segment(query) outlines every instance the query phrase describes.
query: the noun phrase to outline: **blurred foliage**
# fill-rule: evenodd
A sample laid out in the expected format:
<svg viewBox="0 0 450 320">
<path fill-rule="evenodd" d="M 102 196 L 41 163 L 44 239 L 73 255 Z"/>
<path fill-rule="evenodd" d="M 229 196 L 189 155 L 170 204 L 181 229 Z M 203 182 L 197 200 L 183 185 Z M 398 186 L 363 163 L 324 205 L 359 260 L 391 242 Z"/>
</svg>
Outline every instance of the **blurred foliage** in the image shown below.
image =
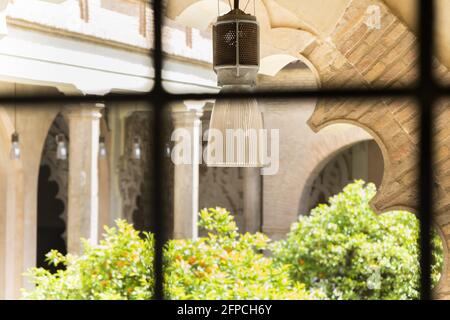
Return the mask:
<svg viewBox="0 0 450 320">
<path fill-rule="evenodd" d="M 200 214 L 199 225 L 208 231 L 208 236 L 197 240 L 179 240 L 171 241 L 168 248 L 167 288 L 171 298 L 178 299 L 307 299 L 322 297 L 318 291 L 306 292 L 303 284 L 290 281 L 287 266 L 281 264 L 275 265 L 272 258 L 262 255 L 261 250 L 267 249 L 269 240 L 266 236 L 260 233 L 252 234 L 239 234 L 234 218 L 224 209 L 216 209 L 202 210 Z"/>
<path fill-rule="evenodd" d="M 165 269 L 165 291 L 170 299 L 409 299 L 418 298 L 419 279 L 418 242 L 419 224 L 414 215 L 403 211 L 392 212 L 378 216 L 370 209 L 369 202 L 375 194 L 375 185 L 358 181 L 347 186 L 343 192 L 331 198 L 329 205 L 320 205 L 307 216 L 300 216 L 285 240 L 270 244 L 270 240 L 263 234 L 239 234 L 233 217 L 227 210 L 219 208 L 200 211 L 199 226 L 207 231 L 207 236 L 196 239 L 170 240 L 164 249 Z M 116 228 L 106 228 L 105 238 L 95 247 L 84 241 L 83 255 L 62 255 L 55 250 L 47 254 L 48 263 L 65 268 L 53 274 L 42 268 L 31 268 L 26 276 L 36 285 L 34 290 L 23 290 L 23 299 L 151 299 L 153 280 L 153 235 L 148 233 L 141 234 L 125 221 L 119 220 Z M 438 235 L 433 234 L 433 281 L 438 282 L 443 262 L 443 244 Z"/>
<path fill-rule="evenodd" d="M 281 265 L 289 265 L 292 279 L 306 284 L 308 289 L 320 289 L 331 299 L 418 299 L 420 277 L 418 253 L 418 245 L 419 225 L 418 220 L 413 214 L 403 211 L 398 211 L 377 215 L 371 209 L 369 203 L 376 193 L 374 184 L 366 184 L 362 181 L 357 181 L 344 188 L 343 192 L 331 198 L 328 205 L 323 204 L 312 210 L 310 216 L 301 216 L 298 222 L 293 225 L 286 239 L 273 245 L 274 257 Z M 439 280 L 443 262 L 443 247 L 441 238 L 434 232 L 433 237 L 433 279 L 435 283 Z"/>
<path fill-rule="evenodd" d="M 41 300 L 49 299 L 54 300 L 65 300 L 69 299 L 84 300 L 95 300 L 99 299 L 116 300 L 150 299 L 152 294 L 153 280 L 149 275 L 153 275 L 153 235 L 145 233 L 142 239 L 138 232 L 129 224 L 122 220 L 117 220 L 117 228 L 105 228 L 105 239 L 101 241 L 99 245 L 94 246 L 83 240 L 83 254 L 79 256 L 69 254 L 65 256 L 54 250 L 47 254 L 47 261 L 51 264 L 66 267 L 53 274 L 42 268 L 32 268 L 26 274 L 36 286 L 35 290 L 28 291 L 23 289 L 23 298 Z"/>
<path fill-rule="evenodd" d="M 208 236 L 194 240 L 170 240 L 165 249 L 165 267 L 166 291 L 170 299 L 317 299 L 323 297 L 318 292 L 305 290 L 302 284 L 290 281 L 287 266 L 275 265 L 272 259 L 263 255 L 260 250 L 266 249 L 269 241 L 263 234 L 239 234 L 234 220 L 231 214 L 224 209 L 201 210 L 199 225 L 209 231 Z M 60 270 L 53 274 L 43 268 L 32 268 L 27 275 L 36 286 L 34 290 L 23 290 L 23 298 L 40 300 L 49 299 L 150 299 L 152 295 L 153 271 L 153 236 L 145 233 L 142 239 L 131 225 L 123 221 L 117 221 L 117 228 L 106 228 L 105 239 L 96 247 L 84 241 L 84 253 L 79 257 L 70 255 L 64 256 L 54 250 L 47 255 L 49 263 L 65 266 L 65 270 Z"/>
</svg>

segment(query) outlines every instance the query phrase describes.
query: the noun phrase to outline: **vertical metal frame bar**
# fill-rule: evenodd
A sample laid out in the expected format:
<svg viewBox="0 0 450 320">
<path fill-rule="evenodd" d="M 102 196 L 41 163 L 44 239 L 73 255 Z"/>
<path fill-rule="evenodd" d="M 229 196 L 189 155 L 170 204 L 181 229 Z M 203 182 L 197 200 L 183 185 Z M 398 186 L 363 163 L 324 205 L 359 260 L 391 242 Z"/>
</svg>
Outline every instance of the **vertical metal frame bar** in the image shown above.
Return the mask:
<svg viewBox="0 0 450 320">
<path fill-rule="evenodd" d="M 431 224 L 433 213 L 433 188 L 434 184 L 433 177 L 433 112 L 436 96 L 436 84 L 434 83 L 433 70 L 434 35 L 433 31 L 434 21 L 434 0 L 419 0 L 417 6 L 420 17 L 419 41 L 420 45 L 420 71 L 419 88 L 416 97 L 420 107 L 420 176 L 418 189 L 420 196 L 419 207 L 420 229 L 420 270 L 421 279 L 420 296 L 422 300 L 428 300 L 432 299 L 431 266 L 432 261 L 431 242 Z"/>
<path fill-rule="evenodd" d="M 165 298 L 164 289 L 164 269 L 163 256 L 164 246 L 166 239 L 163 217 L 163 209 L 161 192 L 162 186 L 162 164 L 163 160 L 162 156 L 163 152 L 162 139 L 162 131 L 163 127 L 162 120 L 162 113 L 167 101 L 164 89 L 162 83 L 162 63 L 163 65 L 162 42 L 163 12 L 163 1 L 157 0 L 153 0 L 154 22 L 154 50 L 153 54 L 155 75 L 154 78 L 153 96 L 149 99 L 150 107 L 154 110 L 153 121 L 153 126 L 150 130 L 150 137 L 153 137 L 153 142 L 152 155 L 153 163 L 149 162 L 151 167 L 150 170 L 153 170 L 153 175 L 155 188 L 149 198 L 153 200 L 152 221 L 154 225 L 154 286 L 153 290 L 154 294 L 154 299 L 161 300 Z"/>
</svg>

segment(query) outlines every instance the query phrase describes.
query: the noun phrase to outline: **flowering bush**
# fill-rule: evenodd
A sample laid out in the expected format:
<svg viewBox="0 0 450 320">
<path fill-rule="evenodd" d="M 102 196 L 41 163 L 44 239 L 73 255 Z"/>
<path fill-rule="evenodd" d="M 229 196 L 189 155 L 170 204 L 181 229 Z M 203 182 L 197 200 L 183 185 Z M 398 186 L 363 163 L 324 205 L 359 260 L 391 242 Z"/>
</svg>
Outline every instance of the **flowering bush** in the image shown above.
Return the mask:
<svg viewBox="0 0 450 320">
<path fill-rule="evenodd" d="M 105 228 L 105 239 L 97 246 L 90 245 L 86 240 L 83 244 L 84 252 L 81 256 L 68 255 L 64 256 L 54 250 L 47 254 L 47 261 L 51 264 L 65 267 L 53 274 L 42 268 L 34 268 L 28 271 L 27 275 L 37 287 L 31 291 L 23 290 L 23 298 L 42 300 L 46 299 L 59 300 L 75 299 L 82 300 L 108 299 L 112 300 L 131 299 L 151 299 L 153 282 L 152 274 L 153 266 L 153 238 L 151 234 L 145 234 L 142 239 L 137 231 L 125 221 L 119 220 L 116 228 Z"/>
<path fill-rule="evenodd" d="M 419 232 L 418 220 L 411 213 L 399 211 L 377 215 L 370 209 L 369 202 L 376 193 L 375 185 L 358 181 L 347 186 L 343 192 L 331 198 L 329 205 L 321 205 L 314 209 L 309 216 L 302 216 L 292 227 L 287 239 L 274 244 L 274 255 L 280 264 L 290 264 L 290 272 L 293 279 L 306 284 L 309 289 L 322 289 L 330 299 L 418 299 L 419 289 L 418 236 Z M 434 251 L 433 279 L 435 283 L 439 279 L 443 261 L 442 243 L 438 235 L 434 234 L 433 241 Z"/>
<path fill-rule="evenodd" d="M 208 235 L 195 240 L 170 240 L 165 248 L 165 289 L 169 299 L 413 299 L 418 297 L 419 277 L 418 250 L 418 221 L 412 214 L 402 211 L 391 212 L 378 216 L 370 209 L 369 202 L 375 194 L 375 186 L 358 181 L 347 186 L 342 193 L 330 199 L 330 205 L 321 205 L 312 211 L 310 216 L 303 216 L 293 226 L 286 239 L 270 245 L 269 240 L 264 234 L 239 234 L 233 217 L 224 209 L 219 208 L 200 211 L 199 226 L 208 231 Z M 96 247 L 84 241 L 84 253 L 80 256 L 64 255 L 52 250 L 47 256 L 48 261 L 56 266 L 62 265 L 65 269 L 53 274 L 43 268 L 30 269 L 28 276 L 37 287 L 32 291 L 23 290 L 23 298 L 31 299 L 151 299 L 153 280 L 153 235 L 145 232 L 142 236 L 129 224 L 124 221 L 117 221 L 117 228 L 106 228 L 105 239 Z M 438 281 L 443 263 L 442 243 L 436 233 L 433 237 L 433 281 Z"/>
<path fill-rule="evenodd" d="M 210 209 L 201 211 L 199 224 L 209 231 L 209 236 L 195 240 L 171 240 L 165 248 L 166 269 L 165 274 L 168 297 L 172 299 L 301 299 L 320 298 L 319 293 L 309 293 L 302 284 L 290 281 L 286 266 L 274 264 L 271 258 L 266 257 L 259 251 L 267 248 L 269 239 L 261 234 L 238 234 L 236 225 L 232 216 L 224 209 Z M 150 299 L 153 280 L 152 266 L 153 260 L 153 236 L 145 233 L 142 239 L 132 226 L 123 221 L 117 221 L 117 228 L 107 228 L 105 238 L 98 246 L 91 246 L 88 242 L 84 242 L 84 253 L 79 257 L 70 255 L 64 256 L 54 250 L 47 255 L 49 262 L 55 265 L 64 265 L 65 269 L 53 274 L 44 269 L 38 268 L 31 269 L 28 275 L 37 287 L 31 291 L 23 290 L 23 298 L 31 299 Z"/>
<path fill-rule="evenodd" d="M 167 252 L 168 261 L 167 276 L 167 285 L 171 298 L 178 299 L 306 299 L 322 297 L 318 292 L 306 292 L 303 284 L 290 281 L 287 266 L 274 264 L 272 259 L 263 255 L 260 250 L 267 249 L 269 240 L 266 236 L 260 233 L 254 234 L 239 234 L 234 219 L 225 209 L 217 209 L 203 210 L 200 214 L 200 226 L 209 231 L 208 236 L 197 240 L 178 240 L 170 242 Z"/>
</svg>

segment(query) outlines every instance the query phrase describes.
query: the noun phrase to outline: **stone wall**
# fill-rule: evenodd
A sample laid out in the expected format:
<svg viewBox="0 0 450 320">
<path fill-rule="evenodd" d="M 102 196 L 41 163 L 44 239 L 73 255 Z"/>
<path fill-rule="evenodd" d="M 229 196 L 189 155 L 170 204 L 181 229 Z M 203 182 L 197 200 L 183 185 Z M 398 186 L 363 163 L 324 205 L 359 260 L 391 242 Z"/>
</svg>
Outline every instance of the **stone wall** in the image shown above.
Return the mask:
<svg viewBox="0 0 450 320">
<path fill-rule="evenodd" d="M 55 3 L 38 0 L 17 0 L 10 4 L 6 12 L 6 18 L 9 25 L 14 25 L 74 38 L 99 43 L 110 46 L 118 46 L 130 50 L 148 53 L 153 46 L 153 15 L 148 1 L 136 0 L 105 0 L 91 1 L 67 0 L 61 3 Z M 163 49 L 165 53 L 179 58 L 188 59 L 202 63 L 212 63 L 212 52 L 211 37 L 209 33 L 182 26 L 167 18 L 163 27 Z"/>
</svg>

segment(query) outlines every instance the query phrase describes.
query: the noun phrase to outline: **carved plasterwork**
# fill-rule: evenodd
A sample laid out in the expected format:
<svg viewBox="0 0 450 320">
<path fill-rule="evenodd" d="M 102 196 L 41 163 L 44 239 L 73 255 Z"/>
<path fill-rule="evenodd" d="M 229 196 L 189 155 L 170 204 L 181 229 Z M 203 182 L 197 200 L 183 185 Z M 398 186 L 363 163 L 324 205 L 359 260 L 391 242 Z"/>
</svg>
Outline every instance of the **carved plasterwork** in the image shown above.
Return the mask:
<svg viewBox="0 0 450 320">
<path fill-rule="evenodd" d="M 127 117 L 125 121 L 125 129 L 124 152 L 121 158 L 119 171 L 120 179 L 120 189 L 122 196 L 122 203 L 123 217 L 129 221 L 135 223 L 137 228 L 142 229 L 148 229 L 150 224 L 150 211 L 151 203 L 147 196 L 151 193 L 147 190 L 152 187 L 150 179 L 150 163 L 148 158 L 149 150 L 153 144 L 149 135 L 149 123 L 151 120 L 151 112 L 137 111 Z M 141 142 L 142 154 L 142 158 L 138 160 L 132 158 L 133 139 L 138 136 Z"/>
<path fill-rule="evenodd" d="M 352 181 L 352 149 L 350 148 L 340 154 L 329 163 L 325 167 L 314 181 L 312 185 L 309 197 L 309 209 L 315 208 L 318 204 L 327 203 L 328 199 L 342 191 L 343 188 Z"/>
<path fill-rule="evenodd" d="M 68 160 L 58 160 L 56 157 L 56 149 L 57 149 L 55 136 L 59 134 L 64 134 L 68 149 L 69 143 L 68 127 L 64 119 L 61 115 L 58 115 L 50 128 L 45 142 L 41 161 L 41 165 L 47 165 L 50 169 L 51 176 L 50 174 L 49 180 L 58 183 L 58 193 L 55 197 L 64 203 L 64 210 L 60 216 L 66 226 L 67 225 L 68 191 Z M 66 228 L 64 232 L 61 236 L 66 243 L 67 240 L 67 232 Z"/>
</svg>

